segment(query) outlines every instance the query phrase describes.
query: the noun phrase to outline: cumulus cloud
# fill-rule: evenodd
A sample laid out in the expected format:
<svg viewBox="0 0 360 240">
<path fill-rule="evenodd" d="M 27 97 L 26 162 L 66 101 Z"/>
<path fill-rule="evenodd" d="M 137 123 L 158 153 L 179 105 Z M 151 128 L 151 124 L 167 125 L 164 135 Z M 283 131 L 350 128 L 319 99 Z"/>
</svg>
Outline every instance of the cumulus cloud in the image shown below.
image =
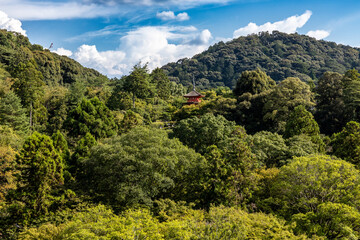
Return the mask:
<svg viewBox="0 0 360 240">
<path fill-rule="evenodd" d="M 322 30 L 317 30 L 313 31 L 309 31 L 306 35 L 308 35 L 308 36 L 316 38 L 318 40 L 323 39 L 329 36 L 330 35 L 330 31 Z"/>
<path fill-rule="evenodd" d="M 295 33 L 297 29 L 303 27 L 310 18 L 312 14 L 312 12 L 308 10 L 305 13 L 299 16 L 292 16 L 284 20 L 272 23 L 268 22 L 262 25 L 258 26 L 257 24 L 250 22 L 246 27 L 240 28 L 235 31 L 234 30 L 233 37 L 235 38 L 241 36 L 245 36 L 250 34 L 262 32 L 267 32 L 265 31 L 271 32 L 276 30 L 281 32 L 290 33 Z"/>
<path fill-rule="evenodd" d="M 60 55 L 69 57 L 73 55 L 72 51 L 62 48 L 58 48 L 58 49 L 51 51 Z"/>
<path fill-rule="evenodd" d="M 22 30 L 22 25 L 21 21 L 17 20 L 18 19 L 11 18 L 4 12 L 0 11 L 0 27 L 1 29 L 5 29 L 9 31 L 12 31 L 17 32 L 25 36 L 26 36 L 26 32 L 23 28 Z"/>
<path fill-rule="evenodd" d="M 157 12 L 156 17 L 164 21 L 170 20 L 185 21 L 190 19 L 187 13 L 186 12 L 180 13 L 177 15 L 172 11 L 164 11 L 162 12 L 158 13 Z"/>
<path fill-rule="evenodd" d="M 125 53 L 121 51 L 107 51 L 99 52 L 95 45 L 81 45 L 75 54 L 75 59 L 79 62 L 85 66 L 96 69 L 102 73 L 111 76 L 122 75 L 124 70 L 127 66 L 122 62 L 125 62 Z"/>
<path fill-rule="evenodd" d="M 133 66 L 140 61 L 143 63 L 149 63 L 149 68 L 152 69 L 159 67 L 169 62 L 176 61 L 181 58 L 190 57 L 205 50 L 209 46 L 211 38 L 211 34 L 209 30 L 204 30 L 200 32 L 195 27 L 165 27 L 154 26 L 150 27 L 142 27 L 130 32 L 125 36 L 120 39 L 120 45 L 118 50 L 114 51 L 97 51 L 96 46 L 82 45 L 75 54 L 75 59 L 85 66 L 90 67 L 110 76 L 117 76 L 129 73 Z"/>
</svg>

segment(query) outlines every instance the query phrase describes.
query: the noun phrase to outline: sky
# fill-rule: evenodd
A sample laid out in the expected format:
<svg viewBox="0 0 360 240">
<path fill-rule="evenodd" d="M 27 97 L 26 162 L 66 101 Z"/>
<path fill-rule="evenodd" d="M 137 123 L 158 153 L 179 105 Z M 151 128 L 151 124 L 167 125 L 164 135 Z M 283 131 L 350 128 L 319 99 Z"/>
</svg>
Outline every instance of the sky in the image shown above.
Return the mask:
<svg viewBox="0 0 360 240">
<path fill-rule="evenodd" d="M 61 55 L 69 56 L 87 67 L 93 68 L 110 77 L 118 77 L 128 74 L 136 63 L 148 64 L 150 70 L 186 57 L 190 57 L 205 50 L 210 46 L 220 41 L 226 42 L 238 37 L 260 32 L 277 30 L 283 32 L 304 34 L 315 38 L 360 48 L 360 0 L 241 0 L 0 0 L 0 28 L 18 32 L 29 37 L 30 43 L 39 44 Z"/>
</svg>

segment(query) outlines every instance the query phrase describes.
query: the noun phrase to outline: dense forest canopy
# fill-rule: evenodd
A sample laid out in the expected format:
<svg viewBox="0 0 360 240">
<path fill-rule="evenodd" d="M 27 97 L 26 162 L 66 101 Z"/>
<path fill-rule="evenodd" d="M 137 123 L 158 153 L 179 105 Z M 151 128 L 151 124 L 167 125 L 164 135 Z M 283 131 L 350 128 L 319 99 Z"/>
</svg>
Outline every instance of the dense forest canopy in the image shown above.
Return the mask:
<svg viewBox="0 0 360 240">
<path fill-rule="evenodd" d="M 59 56 L 37 45 L 31 45 L 26 37 L 11 32 L 1 31 L 0 98 L 0 239 L 46 239 L 224 239 L 360 239 L 360 75 L 356 67 L 357 55 L 352 57 L 345 55 L 358 50 L 336 44 L 326 49 L 343 55 L 344 65 L 316 64 L 310 61 L 307 69 L 317 69 L 311 77 L 317 81 L 307 81 L 310 77 L 291 68 L 256 66 L 234 70 L 234 88 L 204 84 L 196 89 L 204 96 L 199 104 L 185 104 L 184 96 L 190 89 L 166 75 L 167 66 L 149 71 L 147 65 L 137 64 L 127 76 L 110 79 L 67 58 Z M 244 48 L 256 50 L 261 38 L 270 45 L 283 43 L 283 56 L 303 57 L 302 50 L 295 54 L 293 45 L 285 45 L 286 39 L 308 40 L 320 59 L 329 43 L 294 34 L 275 33 L 255 35 L 235 40 L 229 44 L 239 41 Z M 209 50 L 218 48 L 226 44 L 218 44 Z M 215 56 L 214 61 L 221 61 L 221 57 Z M 286 68 L 287 75 L 280 74 Z M 198 74 L 207 74 L 205 69 Z"/>
<path fill-rule="evenodd" d="M 287 34 L 275 31 L 271 33 L 265 32 L 238 38 L 225 43 L 220 42 L 212 46 L 207 50 L 191 58 L 182 59 L 174 63 L 169 63 L 161 68 L 169 75 L 171 80 L 182 83 L 184 85 L 190 85 L 193 75 L 197 80 L 197 84 L 202 88 L 207 88 L 221 86 L 226 86 L 233 88 L 242 72 L 246 70 L 254 70 L 259 68 L 265 71 L 270 77 L 276 81 L 280 81 L 288 77 L 297 77 L 304 81 L 308 81 L 320 78 L 324 72 L 329 71 L 337 72 L 343 74 L 346 70 L 354 68 L 360 71 L 360 49 L 322 40 L 320 41 L 304 35 L 294 34 Z"/>
</svg>

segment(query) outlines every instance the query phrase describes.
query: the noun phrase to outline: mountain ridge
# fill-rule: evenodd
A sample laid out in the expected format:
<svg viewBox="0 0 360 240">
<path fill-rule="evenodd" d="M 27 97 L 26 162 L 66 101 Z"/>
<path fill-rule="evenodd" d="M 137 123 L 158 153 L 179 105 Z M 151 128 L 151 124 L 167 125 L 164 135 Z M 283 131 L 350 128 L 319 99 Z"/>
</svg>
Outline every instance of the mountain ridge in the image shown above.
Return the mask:
<svg viewBox="0 0 360 240">
<path fill-rule="evenodd" d="M 289 34 L 273 31 L 272 33 L 264 32 L 259 33 L 237 38 L 225 43 L 221 42 L 211 46 L 205 51 L 190 58 L 181 59 L 176 62 L 166 64 L 162 68 L 172 80 L 187 85 L 191 85 L 193 75 L 194 76 L 200 88 L 208 88 L 220 86 L 226 86 L 233 88 L 242 71 L 259 68 L 264 71 L 272 78 L 276 81 L 280 81 L 288 77 L 298 77 L 305 82 L 315 80 L 321 76 L 324 72 L 329 71 L 344 73 L 346 70 L 354 68 L 360 71 L 360 49 L 322 40 L 318 40 L 308 36 L 295 33 Z"/>
</svg>

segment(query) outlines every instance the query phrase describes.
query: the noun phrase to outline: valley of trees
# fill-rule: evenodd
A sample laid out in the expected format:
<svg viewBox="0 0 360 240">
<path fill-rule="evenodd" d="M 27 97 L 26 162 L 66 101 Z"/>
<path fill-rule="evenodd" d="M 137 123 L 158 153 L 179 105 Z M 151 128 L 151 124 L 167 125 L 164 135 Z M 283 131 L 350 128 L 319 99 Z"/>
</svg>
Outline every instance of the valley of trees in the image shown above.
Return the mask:
<svg viewBox="0 0 360 240">
<path fill-rule="evenodd" d="M 137 64 L 129 75 L 118 78 L 110 79 L 65 57 L 61 57 L 37 45 L 30 44 L 27 38 L 15 33 L 0 30 L 0 239 L 40 239 L 243 239 L 360 239 L 360 75 L 357 69 L 358 50 L 348 47 L 334 45 L 332 50 L 343 56 L 343 65 L 336 67 L 326 63 L 318 69 L 314 63 L 307 62 L 315 75 L 300 75 L 296 68 L 286 67 L 286 75 L 275 75 L 278 65 L 265 71 L 263 66 L 238 64 L 244 69 L 235 69 L 230 81 L 215 87 L 203 83 L 198 90 L 205 96 L 198 105 L 185 105 L 183 95 L 193 89 L 186 86 L 188 78 L 179 78 L 182 83 L 173 80 L 173 75 L 168 76 L 168 66 L 149 71 L 147 65 Z M 256 39 L 308 39 L 314 51 L 320 51 L 319 58 L 334 58 L 329 47 L 327 55 L 321 49 L 333 44 L 298 35 L 288 35 L 277 32 L 233 40 L 246 48 L 251 48 Z M 287 47 L 298 48 L 289 44 L 282 48 L 284 56 L 291 52 Z M 208 50 L 212 51 L 222 45 L 218 44 Z"/>
</svg>

